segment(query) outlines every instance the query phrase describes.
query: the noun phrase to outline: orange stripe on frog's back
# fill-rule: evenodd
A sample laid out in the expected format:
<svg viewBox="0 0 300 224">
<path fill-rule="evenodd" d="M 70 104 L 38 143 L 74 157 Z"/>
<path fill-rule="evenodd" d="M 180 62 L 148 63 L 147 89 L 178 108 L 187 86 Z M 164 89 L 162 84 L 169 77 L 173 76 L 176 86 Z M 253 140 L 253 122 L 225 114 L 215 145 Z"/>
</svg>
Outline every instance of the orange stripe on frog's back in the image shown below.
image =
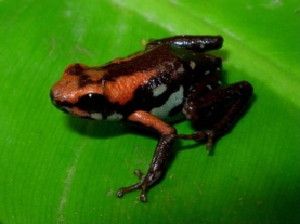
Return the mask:
<svg viewBox="0 0 300 224">
<path fill-rule="evenodd" d="M 135 90 L 137 89 L 145 83 L 152 77 L 153 77 L 157 74 L 157 70 L 153 69 L 154 70 L 143 71 L 139 71 L 131 75 L 128 75 L 120 76 L 115 79 L 111 81 L 106 81 L 104 85 L 104 94 L 110 102 L 119 104 L 120 105 L 124 105 L 130 101 L 133 97 Z"/>
</svg>

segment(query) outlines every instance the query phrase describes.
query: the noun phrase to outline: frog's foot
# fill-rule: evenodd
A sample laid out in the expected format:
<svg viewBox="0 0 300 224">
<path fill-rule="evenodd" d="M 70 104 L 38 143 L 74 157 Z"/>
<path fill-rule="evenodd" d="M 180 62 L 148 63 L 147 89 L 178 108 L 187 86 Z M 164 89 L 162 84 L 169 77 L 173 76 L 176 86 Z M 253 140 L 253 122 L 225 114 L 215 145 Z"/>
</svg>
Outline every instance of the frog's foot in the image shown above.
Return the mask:
<svg viewBox="0 0 300 224">
<path fill-rule="evenodd" d="M 215 132 L 212 130 L 201 130 L 203 131 L 198 131 L 192 134 L 179 134 L 178 133 L 177 138 L 182 139 L 194 140 L 198 142 L 206 141 L 206 147 L 209 152 L 212 148 L 215 137 Z"/>
<path fill-rule="evenodd" d="M 121 198 L 122 197 L 126 194 L 135 190 L 141 190 L 140 197 L 140 201 L 145 202 L 147 201 L 146 192 L 147 190 L 153 182 L 153 180 L 151 180 L 151 176 L 149 175 L 143 175 L 143 173 L 139 170 L 135 170 L 134 173 L 140 180 L 138 183 L 125 187 L 121 187 L 117 192 L 117 197 Z"/>
</svg>

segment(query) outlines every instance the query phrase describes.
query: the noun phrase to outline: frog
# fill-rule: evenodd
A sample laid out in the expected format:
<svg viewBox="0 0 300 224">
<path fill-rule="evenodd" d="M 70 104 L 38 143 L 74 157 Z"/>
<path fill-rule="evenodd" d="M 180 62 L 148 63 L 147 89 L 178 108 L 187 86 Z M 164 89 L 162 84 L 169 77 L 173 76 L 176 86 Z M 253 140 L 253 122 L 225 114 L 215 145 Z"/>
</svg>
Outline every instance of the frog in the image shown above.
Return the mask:
<svg viewBox="0 0 300 224">
<path fill-rule="evenodd" d="M 245 80 L 226 85 L 222 81 L 222 57 L 210 52 L 222 49 L 223 37 L 219 35 L 179 35 L 148 41 L 145 45 L 145 49 L 125 57 L 120 57 L 100 66 L 88 66 L 81 63 L 77 63 L 67 66 L 63 73 L 62 78 L 53 85 L 50 92 L 51 101 L 56 107 L 73 116 L 98 120 L 109 120 L 120 121 L 134 124 L 154 134 L 158 139 L 150 165 L 145 175 L 140 169 L 134 172 L 140 179 L 132 185 L 121 187 L 116 194 L 119 198 L 132 191 L 139 190 L 140 194 L 139 198 L 143 202 L 147 202 L 147 192 L 163 178 L 166 174 L 170 160 L 174 151 L 174 142 L 181 139 L 186 140 L 193 140 L 197 142 L 206 144 L 206 148 L 211 151 L 212 145 L 232 129 L 248 108 L 253 92 L 253 86 Z M 173 123 L 177 118 L 190 121 L 193 129 L 192 133 L 179 133 Z"/>
</svg>

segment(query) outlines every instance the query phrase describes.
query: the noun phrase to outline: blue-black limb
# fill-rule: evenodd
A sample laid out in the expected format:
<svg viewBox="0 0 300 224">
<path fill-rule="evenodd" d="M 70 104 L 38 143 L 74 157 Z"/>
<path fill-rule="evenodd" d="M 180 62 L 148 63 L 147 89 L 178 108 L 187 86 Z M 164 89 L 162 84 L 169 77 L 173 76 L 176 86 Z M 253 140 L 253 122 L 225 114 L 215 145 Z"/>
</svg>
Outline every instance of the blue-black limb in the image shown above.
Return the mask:
<svg viewBox="0 0 300 224">
<path fill-rule="evenodd" d="M 175 134 L 168 134 L 170 135 L 165 135 L 161 136 L 157 146 L 150 166 L 146 174 L 147 175 L 142 175 L 141 171 L 138 170 L 134 173 L 139 177 L 140 181 L 130 186 L 120 188 L 117 192 L 117 195 L 119 198 L 126 194 L 135 190 L 141 190 L 140 196 L 140 200 L 143 202 L 147 201 L 146 193 L 149 188 L 156 183 L 157 183 L 162 176 L 166 171 L 166 169 L 171 153 L 171 148 L 173 143 L 175 139 Z"/>
<path fill-rule="evenodd" d="M 192 139 L 198 141 L 206 141 L 207 148 L 210 149 L 215 141 L 229 131 L 241 116 L 247 107 L 253 92 L 251 84 L 246 81 L 242 81 L 230 85 L 226 87 L 213 90 L 202 96 L 198 96 L 197 91 L 191 95 L 186 104 L 184 110 L 186 114 L 193 124 L 197 131 L 192 134 L 183 134 L 177 135 L 178 138 L 185 139 Z M 190 99 L 194 103 L 192 104 L 188 103 Z"/>
<path fill-rule="evenodd" d="M 181 36 L 177 36 L 155 40 L 149 41 L 146 45 L 146 49 L 150 49 L 157 46 L 162 45 L 167 45 L 172 47 L 173 48 L 183 48 L 197 52 L 204 52 L 206 51 L 220 49 L 222 46 L 223 42 L 223 38 L 220 36 L 197 36 L 187 35 L 183 35 Z"/>
</svg>

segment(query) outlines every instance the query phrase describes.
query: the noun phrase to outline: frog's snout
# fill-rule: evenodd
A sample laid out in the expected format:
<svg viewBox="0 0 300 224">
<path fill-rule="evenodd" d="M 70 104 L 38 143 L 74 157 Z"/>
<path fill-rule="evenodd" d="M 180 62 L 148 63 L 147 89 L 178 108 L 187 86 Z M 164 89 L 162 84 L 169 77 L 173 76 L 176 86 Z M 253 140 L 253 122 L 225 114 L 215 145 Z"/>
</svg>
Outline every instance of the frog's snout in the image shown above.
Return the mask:
<svg viewBox="0 0 300 224">
<path fill-rule="evenodd" d="M 51 88 L 50 93 L 50 98 L 53 105 L 57 108 L 61 110 L 66 113 L 68 113 L 68 109 L 67 111 L 66 108 L 60 105 L 60 103 L 56 100 L 53 92 Z"/>
<path fill-rule="evenodd" d="M 59 88 L 55 88 L 58 86 L 56 84 L 51 88 L 50 93 L 50 98 L 52 103 L 55 107 L 68 113 L 68 111 L 69 110 L 65 109 L 71 107 L 71 104 L 66 102 L 64 99 L 63 101 L 64 97 L 63 98 L 62 93 Z"/>
<path fill-rule="evenodd" d="M 60 108 L 60 104 L 59 102 L 60 100 L 58 99 L 60 95 L 59 91 L 57 89 L 55 84 L 51 89 L 50 92 L 50 97 L 52 104 L 58 108 Z"/>
</svg>

